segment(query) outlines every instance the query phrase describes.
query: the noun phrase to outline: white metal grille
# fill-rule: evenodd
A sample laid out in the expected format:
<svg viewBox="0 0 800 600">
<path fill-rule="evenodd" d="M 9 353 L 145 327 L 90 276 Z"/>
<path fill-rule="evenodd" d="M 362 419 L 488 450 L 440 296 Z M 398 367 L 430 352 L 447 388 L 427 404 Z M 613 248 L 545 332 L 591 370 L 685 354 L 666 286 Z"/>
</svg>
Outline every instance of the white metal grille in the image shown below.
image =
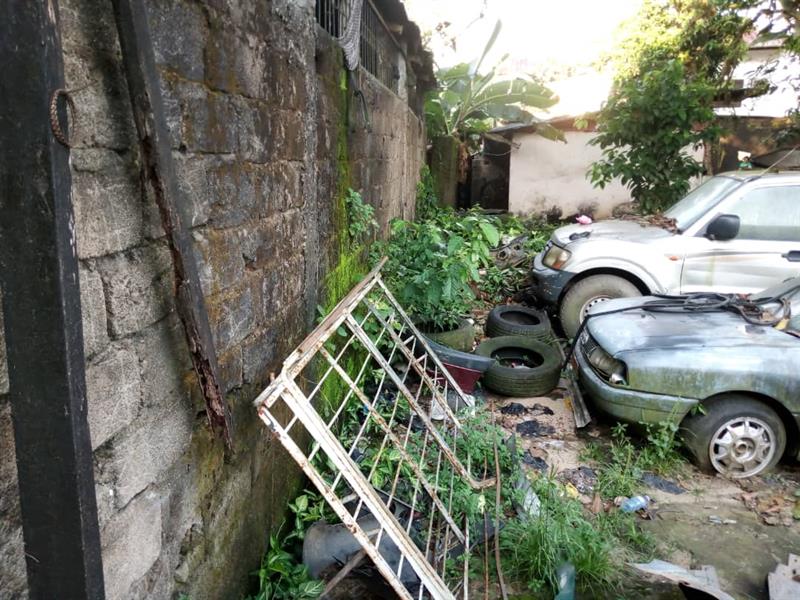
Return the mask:
<svg viewBox="0 0 800 600">
<path fill-rule="evenodd" d="M 480 490 L 496 484 L 483 465 L 473 470 L 467 451 L 461 419 L 468 417 L 472 399 L 466 397 L 379 277 L 380 264 L 356 287 L 287 359 L 280 375 L 256 400 L 259 416 L 290 453 L 341 520 L 355 536 L 365 552 L 397 594 L 406 599 L 466 597 L 470 542 L 481 535 L 485 523 L 468 523 L 464 498 L 455 493 L 457 480 L 468 482 L 471 490 Z M 472 471 L 480 473 L 483 479 L 473 477 Z"/>
</svg>

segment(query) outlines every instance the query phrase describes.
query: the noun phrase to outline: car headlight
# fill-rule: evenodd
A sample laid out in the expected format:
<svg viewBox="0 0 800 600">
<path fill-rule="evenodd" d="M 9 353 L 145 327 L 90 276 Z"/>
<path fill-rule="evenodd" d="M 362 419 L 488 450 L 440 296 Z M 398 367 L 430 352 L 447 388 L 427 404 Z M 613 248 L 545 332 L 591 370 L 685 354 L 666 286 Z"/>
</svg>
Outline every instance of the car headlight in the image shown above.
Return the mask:
<svg viewBox="0 0 800 600">
<path fill-rule="evenodd" d="M 625 363 L 614 358 L 600 346 L 595 341 L 585 330 L 581 340 L 583 352 L 587 360 L 593 368 L 612 384 L 617 385 L 627 385 L 627 368 Z"/>
<path fill-rule="evenodd" d="M 563 248 L 553 244 L 546 252 L 543 258 L 543 264 L 548 267 L 557 270 L 561 269 L 571 256 L 571 252 Z"/>
</svg>

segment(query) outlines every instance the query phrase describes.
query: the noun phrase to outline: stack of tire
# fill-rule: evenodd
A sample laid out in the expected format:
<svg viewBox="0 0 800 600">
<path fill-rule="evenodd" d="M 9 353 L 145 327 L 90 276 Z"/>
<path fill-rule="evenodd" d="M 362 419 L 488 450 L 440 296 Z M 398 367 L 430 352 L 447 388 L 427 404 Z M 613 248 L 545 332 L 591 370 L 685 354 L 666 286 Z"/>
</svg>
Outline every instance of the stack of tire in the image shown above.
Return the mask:
<svg viewBox="0 0 800 600">
<path fill-rule="evenodd" d="M 561 352 L 553 343 L 554 338 L 549 319 L 543 311 L 516 305 L 497 306 L 487 316 L 486 335 L 490 338 L 480 344 L 474 353 L 497 360 L 483 376 L 483 384 L 490 390 L 501 395 L 513 397 L 532 397 L 547 394 L 558 385 L 561 369 Z"/>
</svg>

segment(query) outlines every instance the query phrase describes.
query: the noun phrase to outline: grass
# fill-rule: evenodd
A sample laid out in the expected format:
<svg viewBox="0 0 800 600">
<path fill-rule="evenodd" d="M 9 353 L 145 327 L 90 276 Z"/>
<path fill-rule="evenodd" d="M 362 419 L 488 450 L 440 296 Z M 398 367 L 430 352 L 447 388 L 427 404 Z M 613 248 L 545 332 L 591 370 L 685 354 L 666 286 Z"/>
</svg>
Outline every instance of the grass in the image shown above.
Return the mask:
<svg viewBox="0 0 800 600">
<path fill-rule="evenodd" d="M 523 583 L 534 593 L 551 594 L 557 590 L 557 569 L 565 561 L 575 566 L 577 589 L 593 596 L 602 596 L 618 585 L 621 564 L 630 559 L 646 559 L 652 555 L 655 544 L 654 539 L 639 529 L 634 515 L 617 512 L 592 515 L 586 511 L 579 501 L 568 496 L 559 482 L 549 476 L 540 476 L 531 485 L 542 503 L 539 516 L 509 521 L 501 534 L 500 541 L 503 554 L 503 565 L 510 580 Z"/>
<path fill-rule="evenodd" d="M 658 424 L 646 426 L 646 433 L 644 443 L 638 443 L 628 436 L 626 426 L 619 424 L 612 429 L 612 441 L 605 446 L 595 442 L 589 444 L 581 454 L 579 459 L 595 464 L 598 475 L 598 484 L 596 488 L 603 498 L 613 498 L 619 496 L 631 496 L 636 494 L 642 489 L 640 479 L 645 472 L 650 472 L 667 477 L 675 476 L 685 464 L 686 460 L 680 452 L 680 443 L 677 438 L 678 426 L 671 422 L 663 422 Z"/>
</svg>

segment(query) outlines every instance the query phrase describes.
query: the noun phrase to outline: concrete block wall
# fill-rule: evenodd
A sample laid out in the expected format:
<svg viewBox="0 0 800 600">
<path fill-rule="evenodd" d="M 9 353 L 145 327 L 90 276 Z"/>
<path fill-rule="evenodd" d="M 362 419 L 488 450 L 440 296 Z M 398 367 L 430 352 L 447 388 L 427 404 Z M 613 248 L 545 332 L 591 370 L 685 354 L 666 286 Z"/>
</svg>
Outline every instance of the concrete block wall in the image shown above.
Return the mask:
<svg viewBox="0 0 800 600">
<path fill-rule="evenodd" d="M 323 279 L 337 259 L 338 246 L 333 214 L 341 168 L 337 161 L 341 132 L 345 132 L 351 185 L 374 205 L 383 230 L 392 217 L 412 217 L 416 184 L 426 148 L 423 124 L 405 103 L 364 71 L 356 77 L 367 100 L 372 128 L 368 129 L 353 99 L 343 105 L 341 55 L 329 36 L 315 25 L 313 0 L 148 0 L 147 5 L 183 199 L 191 206 L 194 246 L 227 396 L 234 415 L 236 454 L 226 455 L 221 443 L 210 434 L 174 304 L 171 260 L 153 199 L 139 178 L 140 159 L 110 2 L 106 0 L 59 0 L 67 88 L 74 89 L 80 127 L 71 160 L 82 305 L 89 411 L 107 597 L 112 598 L 236 598 L 244 592 L 265 548 L 270 529 L 280 524 L 302 480 L 294 464 L 257 421 L 250 402 L 312 325 Z M 0 565 L 0 599 L 26 597 L 25 568 L 19 511 L 2 318 L 0 310 Z"/>
</svg>

